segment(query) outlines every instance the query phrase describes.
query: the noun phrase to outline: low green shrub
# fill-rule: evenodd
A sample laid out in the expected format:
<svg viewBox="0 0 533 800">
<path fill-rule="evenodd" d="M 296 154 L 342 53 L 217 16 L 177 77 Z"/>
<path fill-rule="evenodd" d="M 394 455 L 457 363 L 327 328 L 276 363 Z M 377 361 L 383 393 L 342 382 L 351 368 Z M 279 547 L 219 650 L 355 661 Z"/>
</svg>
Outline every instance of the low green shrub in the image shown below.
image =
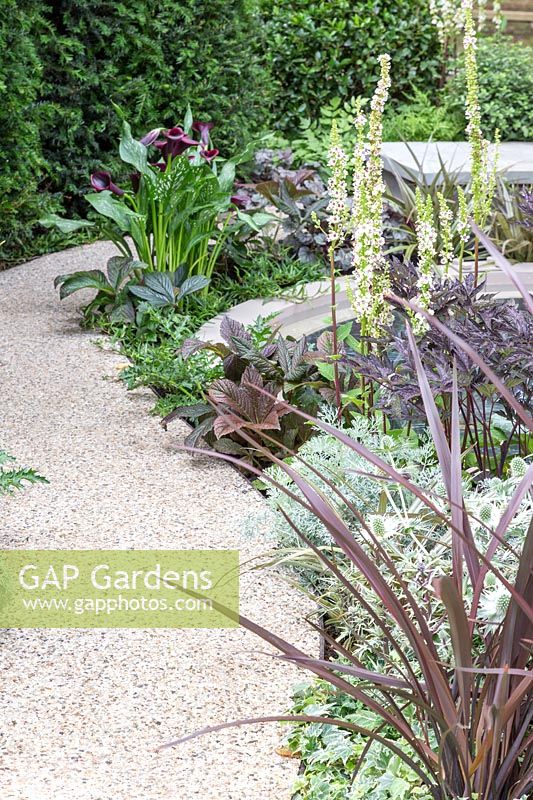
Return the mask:
<svg viewBox="0 0 533 800">
<path fill-rule="evenodd" d="M 120 376 L 129 390 L 146 385 L 167 398 L 165 407 L 170 404 L 169 411 L 178 405 L 198 402 L 203 396 L 206 384 L 222 376 L 223 372 L 220 361 L 210 353 L 204 351 L 193 355 L 187 361 L 178 353 L 183 341 L 195 332 L 195 322 L 190 316 L 179 314 L 169 309 L 150 309 L 146 314 L 142 335 L 132 335 L 130 331 L 122 331 L 121 351 L 130 359 L 131 365 L 121 371 Z"/>
<path fill-rule="evenodd" d="M 272 73 L 278 89 L 276 97 L 277 125 L 282 132 L 291 135 L 302 116 L 317 120 L 321 109 L 337 97 L 348 98 L 369 93 L 377 78 L 376 55 L 388 51 L 392 58 L 392 72 L 395 97 L 401 98 L 412 92 L 413 85 L 429 91 L 437 85 L 441 58 L 437 32 L 431 21 L 428 3 L 424 0 L 300 0 L 261 0 Z"/>
<path fill-rule="evenodd" d="M 46 198 L 38 194 L 37 189 L 46 169 L 45 161 L 42 155 L 37 101 L 41 82 L 41 66 L 36 41 L 33 37 L 41 30 L 43 21 L 40 12 L 40 3 L 29 0 L 7 0 L 2 5 L 0 20 L 0 127 L 2 133 L 2 147 L 0 153 L 0 265 L 23 255 L 32 236 L 35 223 L 46 204 Z"/>
<path fill-rule="evenodd" d="M 386 109 L 383 121 L 383 141 L 452 141 L 464 139 L 464 116 L 451 106 L 448 96 L 440 94 L 438 105 L 427 92 L 415 88 L 410 96 Z M 294 163 L 298 165 L 304 164 L 317 163 L 324 167 L 326 162 L 332 123 L 335 121 L 345 149 L 352 152 L 355 142 L 354 118 L 356 114 L 356 100 L 352 99 L 342 102 L 338 96 L 321 108 L 317 119 L 306 117 L 300 120 L 298 133 L 290 139 L 276 137 L 273 141 L 281 146 L 290 146 L 294 154 Z"/>
<path fill-rule="evenodd" d="M 284 296 L 298 298 L 304 285 L 310 282 L 324 278 L 325 273 L 324 264 L 318 260 L 304 262 L 291 255 L 282 247 L 271 253 L 267 249 L 251 254 L 240 264 L 233 264 L 229 272 L 214 275 L 211 288 L 224 298 L 224 303 L 227 308 L 250 299 L 259 298 L 271 298 Z"/>
<path fill-rule="evenodd" d="M 433 101 L 428 93 L 415 89 L 412 95 L 405 100 L 385 112 L 383 124 L 383 141 L 450 141 L 460 140 L 464 138 L 464 117 L 457 111 L 451 110 L 448 98 L 444 95 L 440 95 L 438 104 Z"/>
</svg>

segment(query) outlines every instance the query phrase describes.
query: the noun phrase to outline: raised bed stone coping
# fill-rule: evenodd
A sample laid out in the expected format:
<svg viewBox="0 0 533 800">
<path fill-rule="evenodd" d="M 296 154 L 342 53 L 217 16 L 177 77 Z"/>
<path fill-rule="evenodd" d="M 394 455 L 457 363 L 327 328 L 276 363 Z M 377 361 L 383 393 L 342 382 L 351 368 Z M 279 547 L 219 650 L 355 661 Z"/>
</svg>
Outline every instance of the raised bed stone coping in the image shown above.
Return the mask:
<svg viewBox="0 0 533 800">
<path fill-rule="evenodd" d="M 385 172 L 393 175 L 398 174 L 405 179 L 409 179 L 412 173 L 431 182 L 441 169 L 441 160 L 448 172 L 454 173 L 456 181 L 466 184 L 470 177 L 470 145 L 466 142 L 385 142 L 382 148 L 382 154 Z M 498 171 L 503 174 L 508 182 L 525 184 L 533 183 L 533 142 L 502 142 L 499 147 Z"/>
<path fill-rule="evenodd" d="M 276 315 L 270 324 L 284 335 L 297 338 L 315 333 L 327 325 L 330 314 L 329 280 L 309 282 L 303 289 L 299 298 L 253 299 L 234 306 L 223 315 L 219 315 L 203 325 L 197 335 L 204 341 L 221 342 L 220 326 L 223 316 L 228 316 L 247 326 L 252 324 L 259 316 L 266 317 L 272 314 Z M 480 275 L 485 276 L 487 281 L 485 291 L 502 299 L 519 298 L 519 294 L 509 279 L 493 262 L 485 261 L 480 264 Z M 339 324 L 354 317 L 346 292 L 346 282 L 350 278 L 340 277 L 337 281 L 337 315 Z M 529 291 L 533 292 L 533 263 L 513 264 L 514 270 L 518 273 Z M 465 262 L 463 266 L 465 272 L 473 269 L 473 262 Z M 456 263 L 451 268 L 456 275 L 459 270 Z"/>
</svg>

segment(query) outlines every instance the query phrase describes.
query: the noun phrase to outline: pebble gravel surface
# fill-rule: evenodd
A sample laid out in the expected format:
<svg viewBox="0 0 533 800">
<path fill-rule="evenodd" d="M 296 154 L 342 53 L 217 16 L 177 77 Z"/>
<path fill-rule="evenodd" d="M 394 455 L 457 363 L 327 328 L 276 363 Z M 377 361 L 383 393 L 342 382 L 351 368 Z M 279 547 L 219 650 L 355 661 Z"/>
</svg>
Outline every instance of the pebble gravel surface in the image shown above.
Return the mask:
<svg viewBox="0 0 533 800">
<path fill-rule="evenodd" d="M 281 732 L 279 724 L 225 730 L 161 752 L 158 745 L 204 726 L 237 718 L 286 712 L 292 685 L 302 678 L 297 669 L 274 660 L 263 642 L 243 630 L 0 630 L 0 800 L 271 800 L 289 800 L 299 762 L 277 755 Z M 59 302 L 52 280 L 59 273 L 102 266 L 115 249 L 108 243 L 99 243 L 40 258 L 0 274 L 0 447 L 16 455 L 19 463 L 34 467 L 51 482 L 0 500 L 0 535 L 2 548 L 43 549 L 240 549 L 243 563 L 268 549 L 262 538 L 248 539 L 241 534 L 242 517 L 264 501 L 229 465 L 206 458 L 194 458 L 177 449 L 187 430 L 178 422 L 166 434 L 149 411 L 155 398 L 147 389 L 128 392 L 116 376 L 124 360 L 118 353 L 95 347 L 96 334 L 79 329 L 80 294 Z M 300 594 L 273 572 L 257 571 L 242 577 L 241 611 L 311 652 L 317 652 L 317 643 L 303 621 L 310 609 Z"/>
</svg>

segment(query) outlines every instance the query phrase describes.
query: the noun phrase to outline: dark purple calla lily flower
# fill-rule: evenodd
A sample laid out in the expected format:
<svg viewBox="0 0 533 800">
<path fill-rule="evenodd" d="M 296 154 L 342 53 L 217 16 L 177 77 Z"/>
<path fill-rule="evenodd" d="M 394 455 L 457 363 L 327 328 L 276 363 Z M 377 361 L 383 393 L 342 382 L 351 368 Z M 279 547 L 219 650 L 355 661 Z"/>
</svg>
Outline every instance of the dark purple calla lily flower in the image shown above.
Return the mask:
<svg viewBox="0 0 533 800">
<path fill-rule="evenodd" d="M 162 156 L 166 159 L 180 155 L 191 146 L 198 146 L 200 143 L 188 136 L 181 127 L 177 126 L 161 133 L 165 138 L 154 142 L 154 144 L 161 152 Z"/>
<path fill-rule="evenodd" d="M 217 157 L 219 153 L 219 149 L 203 149 L 200 151 L 200 155 L 209 163 L 215 158 Z"/>
<path fill-rule="evenodd" d="M 214 123 L 210 122 L 194 121 L 192 125 L 192 130 L 200 134 L 202 144 L 207 145 L 209 141 L 209 137 L 210 135 L 209 131 L 214 127 Z"/>
<path fill-rule="evenodd" d="M 182 153 L 190 147 L 197 147 L 200 143 L 185 134 L 175 141 L 173 151 L 173 155 L 178 155 Z"/>
<path fill-rule="evenodd" d="M 91 175 L 90 181 L 91 185 L 97 192 L 101 191 L 108 190 L 119 196 L 124 194 L 124 190 L 113 183 L 110 173 L 106 171 L 97 171 Z"/>
<path fill-rule="evenodd" d="M 155 142 L 159 136 L 161 132 L 161 128 L 157 128 L 150 131 L 144 136 L 140 140 L 141 143 L 147 147 Z"/>
<path fill-rule="evenodd" d="M 137 173 L 131 173 L 130 176 L 129 175 L 133 190 L 136 194 L 138 192 L 140 184 L 140 177 L 141 177 L 139 172 L 135 172 Z"/>
<path fill-rule="evenodd" d="M 163 135 L 168 139 L 176 140 L 180 138 L 185 135 L 185 131 L 179 126 L 175 126 L 165 131 L 163 131 Z"/>
</svg>

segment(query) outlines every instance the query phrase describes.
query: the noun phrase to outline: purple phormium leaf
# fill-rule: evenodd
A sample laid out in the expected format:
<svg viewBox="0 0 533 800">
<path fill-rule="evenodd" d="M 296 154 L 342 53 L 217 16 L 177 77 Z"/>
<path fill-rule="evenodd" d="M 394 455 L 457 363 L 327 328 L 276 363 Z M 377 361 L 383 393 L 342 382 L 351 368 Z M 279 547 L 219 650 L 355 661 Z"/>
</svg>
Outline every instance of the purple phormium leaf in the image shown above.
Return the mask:
<svg viewBox="0 0 533 800">
<path fill-rule="evenodd" d="M 520 276 L 515 270 L 512 265 L 476 224 L 473 220 L 470 220 L 472 230 L 490 255 L 505 274 L 512 282 L 521 295 L 530 314 L 533 314 L 533 299 L 522 280 Z"/>
<path fill-rule="evenodd" d="M 110 173 L 106 171 L 97 171 L 91 175 L 90 180 L 91 186 L 98 192 L 107 190 L 119 196 L 123 195 L 125 191 L 113 183 Z"/>
<path fill-rule="evenodd" d="M 367 737 L 372 741 L 377 741 L 393 752 L 416 773 L 424 785 L 427 785 L 431 792 L 438 791 L 438 786 L 423 772 L 415 761 L 407 756 L 403 750 L 391 740 L 384 737 L 372 730 L 357 725 L 343 719 L 306 715 L 276 715 L 242 719 L 231 722 L 210 726 L 160 746 L 158 750 L 164 750 L 206 734 L 230 728 L 261 723 L 276 722 L 311 723 L 317 723 L 329 725 L 352 731 Z"/>
<path fill-rule="evenodd" d="M 426 373 L 424 369 L 411 327 L 406 320 L 406 330 L 409 344 L 413 358 L 418 381 L 426 414 L 427 421 L 429 426 L 439 461 L 442 477 L 447 490 L 448 497 L 451 497 L 451 458 L 449 445 L 447 441 L 443 425 L 430 388 Z"/>
<path fill-rule="evenodd" d="M 304 655 L 300 656 L 283 655 L 276 658 L 293 662 L 298 664 L 322 666 L 334 672 L 337 672 L 355 677 L 363 681 L 369 681 L 376 685 L 407 690 L 412 689 L 411 684 L 405 681 L 386 674 L 380 673 L 370 670 L 346 665 L 322 659 L 318 659 Z"/>
<path fill-rule="evenodd" d="M 450 627 L 450 632 L 455 665 L 465 670 L 458 673 L 457 678 L 461 701 L 460 711 L 461 717 L 461 724 L 468 726 L 470 719 L 470 713 L 472 681 L 472 677 L 466 670 L 472 668 L 472 634 L 465 611 L 462 594 L 458 589 L 455 577 L 443 576 L 434 579 L 433 586 L 437 596 L 443 603 L 446 609 Z"/>
<path fill-rule="evenodd" d="M 461 456 L 461 444 L 456 366 L 454 362 L 453 377 L 452 402 L 450 468 L 450 489 L 449 498 L 453 529 L 463 528 L 464 514 L 464 504 L 462 492 L 463 478 Z M 463 567 L 464 547 L 462 539 L 452 533 L 452 573 L 456 590 L 460 597 L 462 605 L 463 591 Z M 471 572 L 470 577 L 474 585 L 475 577 Z"/>
</svg>

